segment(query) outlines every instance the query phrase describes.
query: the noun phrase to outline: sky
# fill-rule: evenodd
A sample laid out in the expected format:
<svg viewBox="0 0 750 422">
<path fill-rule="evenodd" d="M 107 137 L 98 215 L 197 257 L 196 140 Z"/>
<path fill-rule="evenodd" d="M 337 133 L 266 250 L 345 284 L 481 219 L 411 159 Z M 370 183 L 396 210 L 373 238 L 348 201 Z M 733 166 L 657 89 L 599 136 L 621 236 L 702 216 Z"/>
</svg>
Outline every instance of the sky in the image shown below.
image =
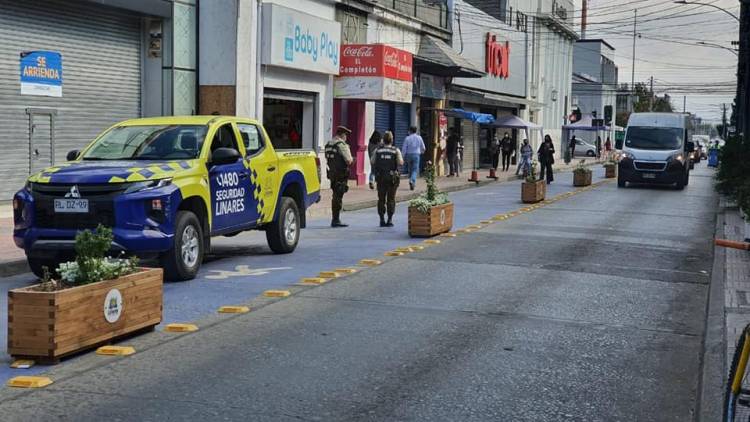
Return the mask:
<svg viewBox="0 0 750 422">
<path fill-rule="evenodd" d="M 682 111 L 684 95 L 686 96 L 687 110 L 707 120 L 721 120 L 721 104 L 726 103 L 729 115 L 736 87 L 736 76 L 737 56 L 732 52 L 721 48 L 701 46 L 700 42 L 715 44 L 732 49 L 731 40 L 739 40 L 737 21 L 726 13 L 709 6 L 674 4 L 673 0 L 589 0 L 588 28 L 586 38 L 602 38 L 615 48 L 615 62 L 619 69 L 619 83 L 631 83 L 634 9 L 637 9 L 638 19 L 637 33 L 641 36 L 636 41 L 635 81 L 648 83 L 650 77 L 654 76 L 654 89 L 657 94 L 669 93 L 676 111 Z M 697 0 L 721 7 L 739 16 L 739 0 Z M 576 23 L 580 23 L 581 12 L 576 12 Z"/>
</svg>

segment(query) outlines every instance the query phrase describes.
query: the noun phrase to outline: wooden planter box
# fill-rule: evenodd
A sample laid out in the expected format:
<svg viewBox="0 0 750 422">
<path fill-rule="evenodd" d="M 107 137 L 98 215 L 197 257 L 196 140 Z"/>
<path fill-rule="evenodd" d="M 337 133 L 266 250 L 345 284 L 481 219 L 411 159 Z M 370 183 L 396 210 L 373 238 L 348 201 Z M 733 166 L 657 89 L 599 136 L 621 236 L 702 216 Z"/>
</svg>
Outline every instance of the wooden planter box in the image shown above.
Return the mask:
<svg viewBox="0 0 750 422">
<path fill-rule="evenodd" d="M 592 171 L 588 171 L 584 173 L 582 172 L 574 172 L 574 186 L 579 187 L 588 186 L 592 184 Z"/>
<path fill-rule="evenodd" d="M 617 166 L 614 164 L 610 164 L 608 165 L 604 165 L 605 171 L 605 177 L 608 178 L 613 178 L 617 177 Z"/>
<path fill-rule="evenodd" d="M 114 339 L 140 330 L 151 329 L 162 321 L 163 269 L 144 269 L 139 272 L 115 279 L 90 284 L 53 292 L 33 291 L 33 286 L 11 290 L 8 294 L 8 353 L 13 357 L 34 359 L 42 363 L 55 364 L 63 356 L 106 343 Z"/>
<path fill-rule="evenodd" d="M 451 230 L 453 223 L 454 204 L 450 203 L 441 205 L 430 208 L 429 213 L 423 213 L 413 207 L 408 208 L 408 225 L 409 235 L 413 237 L 431 237 Z"/>
<path fill-rule="evenodd" d="M 523 182 L 521 194 L 523 203 L 535 203 L 540 202 L 545 199 L 546 191 L 546 185 L 544 180 L 540 180 L 535 182 Z"/>
</svg>

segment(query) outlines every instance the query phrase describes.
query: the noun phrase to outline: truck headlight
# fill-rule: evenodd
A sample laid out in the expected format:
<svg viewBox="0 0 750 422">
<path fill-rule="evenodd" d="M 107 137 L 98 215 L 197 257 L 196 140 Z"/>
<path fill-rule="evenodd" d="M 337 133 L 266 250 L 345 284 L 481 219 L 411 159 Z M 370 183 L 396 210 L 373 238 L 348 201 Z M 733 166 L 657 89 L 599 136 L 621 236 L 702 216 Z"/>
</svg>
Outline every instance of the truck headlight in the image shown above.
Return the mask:
<svg viewBox="0 0 750 422">
<path fill-rule="evenodd" d="M 166 178 L 164 179 L 152 180 L 148 181 L 138 182 L 131 185 L 126 189 L 124 193 L 126 194 L 144 191 L 145 190 L 155 189 L 163 187 L 168 186 L 172 183 L 172 178 Z"/>
<path fill-rule="evenodd" d="M 685 159 L 684 155 L 682 153 L 678 153 L 669 158 L 678 161 L 681 163 L 683 163 Z"/>
<path fill-rule="evenodd" d="M 633 160 L 636 158 L 631 153 L 623 151 L 619 155 L 619 160 L 628 159 Z"/>
</svg>

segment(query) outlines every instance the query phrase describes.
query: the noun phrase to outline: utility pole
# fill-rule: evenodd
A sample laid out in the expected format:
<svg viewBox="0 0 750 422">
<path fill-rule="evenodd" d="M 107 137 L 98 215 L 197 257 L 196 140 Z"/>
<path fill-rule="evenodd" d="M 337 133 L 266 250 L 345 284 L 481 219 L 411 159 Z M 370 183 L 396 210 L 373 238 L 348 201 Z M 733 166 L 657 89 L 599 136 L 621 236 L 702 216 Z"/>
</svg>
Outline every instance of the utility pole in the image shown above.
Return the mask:
<svg viewBox="0 0 750 422">
<path fill-rule="evenodd" d="M 635 86 L 635 70 L 636 48 L 637 26 L 637 9 L 634 9 L 633 37 L 632 61 L 631 78 L 631 110 L 628 111 L 634 111 L 635 101 L 635 95 L 636 91 Z"/>
<path fill-rule="evenodd" d="M 653 79 L 654 81 L 653 75 L 650 79 L 650 94 L 649 109 L 652 113 L 653 112 L 654 104 L 654 98 Z"/>
<path fill-rule="evenodd" d="M 683 113 L 686 113 L 686 96 L 684 96 L 683 99 Z"/>
<path fill-rule="evenodd" d="M 722 104 L 723 113 L 722 116 L 722 139 L 726 140 L 727 128 L 727 109 L 726 104 Z"/>
</svg>

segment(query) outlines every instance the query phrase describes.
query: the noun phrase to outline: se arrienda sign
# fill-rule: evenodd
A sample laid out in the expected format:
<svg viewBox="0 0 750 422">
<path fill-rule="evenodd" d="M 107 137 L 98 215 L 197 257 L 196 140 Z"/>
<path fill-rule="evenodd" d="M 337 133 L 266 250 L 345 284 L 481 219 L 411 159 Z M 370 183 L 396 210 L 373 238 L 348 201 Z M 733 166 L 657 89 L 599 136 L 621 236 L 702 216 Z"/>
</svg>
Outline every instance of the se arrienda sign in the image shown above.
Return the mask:
<svg viewBox="0 0 750 422">
<path fill-rule="evenodd" d="M 341 63 L 339 77 L 353 77 L 374 76 L 403 81 L 412 81 L 413 58 L 411 53 L 383 44 L 350 44 L 341 46 Z"/>
<path fill-rule="evenodd" d="M 31 51 L 20 53 L 20 71 L 21 95 L 34 95 L 39 96 L 62 97 L 62 58 L 60 52 L 44 51 Z"/>
</svg>

